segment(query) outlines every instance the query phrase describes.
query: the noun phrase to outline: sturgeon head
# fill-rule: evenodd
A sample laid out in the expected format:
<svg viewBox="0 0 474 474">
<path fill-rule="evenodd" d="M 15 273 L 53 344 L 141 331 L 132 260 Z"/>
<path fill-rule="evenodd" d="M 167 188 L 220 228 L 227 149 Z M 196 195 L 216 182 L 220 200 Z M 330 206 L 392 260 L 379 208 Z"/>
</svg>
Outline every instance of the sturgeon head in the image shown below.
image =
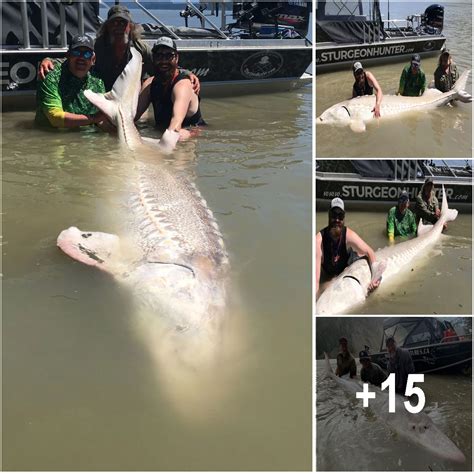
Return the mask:
<svg viewBox="0 0 474 474">
<path fill-rule="evenodd" d="M 332 106 L 326 110 L 317 118 L 317 122 L 321 124 L 325 124 L 343 126 L 349 125 L 351 121 L 351 113 L 348 107 L 350 101 L 346 101 L 339 103 Z"/>
<path fill-rule="evenodd" d="M 429 452 L 443 459 L 458 463 L 463 463 L 466 459 L 462 452 L 450 438 L 437 427 L 429 416 L 423 412 L 416 414 L 411 414 L 405 411 L 401 403 L 397 405 L 397 412 L 394 414 L 389 414 L 387 424 L 401 437 L 423 448 Z M 402 398 L 398 394 L 397 398 Z"/>
</svg>

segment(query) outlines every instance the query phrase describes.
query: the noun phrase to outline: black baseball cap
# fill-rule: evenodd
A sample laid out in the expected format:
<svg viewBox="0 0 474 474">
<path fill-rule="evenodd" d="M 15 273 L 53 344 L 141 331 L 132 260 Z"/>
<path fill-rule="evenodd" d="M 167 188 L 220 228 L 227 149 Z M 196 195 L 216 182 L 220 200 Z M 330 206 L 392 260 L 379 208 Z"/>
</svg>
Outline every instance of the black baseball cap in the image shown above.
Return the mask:
<svg viewBox="0 0 474 474">
<path fill-rule="evenodd" d="M 169 37 L 163 36 L 157 40 L 153 46 L 152 51 L 153 52 L 155 52 L 158 48 L 162 47 L 166 47 L 171 49 L 175 51 L 177 51 L 176 43 L 173 39 Z"/>
<path fill-rule="evenodd" d="M 364 350 L 359 352 L 359 357 L 360 361 L 365 360 L 371 360 L 371 358 L 368 352 Z"/>
<path fill-rule="evenodd" d="M 421 58 L 419 54 L 414 54 L 411 59 L 411 63 L 413 64 L 420 65 L 421 63 Z"/>
<path fill-rule="evenodd" d="M 402 192 L 399 197 L 398 202 L 399 204 L 404 203 L 408 201 L 409 201 L 409 196 L 407 191 L 402 191 Z"/>
<path fill-rule="evenodd" d="M 69 46 L 69 50 L 77 49 L 77 48 L 81 47 L 85 47 L 91 50 L 92 51 L 94 51 L 94 41 L 92 37 L 88 35 L 77 35 L 72 38 L 72 39 Z"/>
<path fill-rule="evenodd" d="M 113 20 L 113 19 L 117 18 L 121 18 L 127 20 L 128 22 L 132 22 L 132 20 L 131 15 L 129 10 L 126 6 L 122 5 L 113 5 L 109 10 L 107 16 L 107 21 Z"/>
</svg>

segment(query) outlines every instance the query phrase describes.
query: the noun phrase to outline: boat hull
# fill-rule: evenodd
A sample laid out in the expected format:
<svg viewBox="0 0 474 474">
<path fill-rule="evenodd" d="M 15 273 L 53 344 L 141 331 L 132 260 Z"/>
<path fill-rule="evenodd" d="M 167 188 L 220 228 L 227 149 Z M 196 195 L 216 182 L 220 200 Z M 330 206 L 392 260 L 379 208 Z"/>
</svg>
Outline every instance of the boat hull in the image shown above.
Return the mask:
<svg viewBox="0 0 474 474">
<path fill-rule="evenodd" d="M 446 38 L 441 35 L 434 36 L 426 35 L 410 38 L 395 38 L 377 42 L 360 44 L 356 43 L 346 44 L 339 44 L 330 42 L 316 43 L 316 73 L 318 74 L 337 70 L 346 69 L 350 70 L 354 61 L 363 61 L 365 66 L 393 62 L 408 61 L 413 54 L 417 53 L 423 57 L 435 55 L 439 54 L 445 44 Z"/>
<path fill-rule="evenodd" d="M 189 70 L 198 76 L 201 82 L 204 97 L 221 96 L 230 96 L 256 93 L 285 91 L 304 86 L 312 81 L 307 71 L 312 61 L 312 51 L 311 44 L 304 40 L 183 40 L 179 43 L 180 57 L 180 66 Z M 34 98 L 36 91 L 36 73 L 39 64 L 45 57 L 60 58 L 65 56 L 67 50 L 59 48 L 53 49 L 32 48 L 28 49 L 2 49 L 2 104 L 4 109 L 34 106 Z M 146 40 L 151 46 L 155 40 Z"/>
<path fill-rule="evenodd" d="M 406 348 L 409 352 L 412 358 L 415 368 L 415 373 L 466 373 L 472 369 L 472 339 L 465 339 L 465 340 L 441 343 L 415 347 Z M 372 361 L 376 363 L 386 370 L 387 369 L 388 355 L 387 351 L 382 353 L 371 354 Z"/>
<path fill-rule="evenodd" d="M 332 173 L 316 172 L 316 210 L 327 210 L 331 200 L 336 197 L 341 197 L 352 210 L 388 210 L 389 206 L 395 205 L 401 192 L 406 190 L 413 204 L 424 182 L 424 178 L 420 180 L 386 180 L 378 178 L 361 178 L 358 174 L 346 173 Z M 470 179 L 455 180 L 445 177 L 435 178 L 435 189 L 438 199 L 441 199 L 441 185 L 444 185 L 450 206 L 462 212 L 470 212 L 472 208 L 472 183 Z"/>
</svg>

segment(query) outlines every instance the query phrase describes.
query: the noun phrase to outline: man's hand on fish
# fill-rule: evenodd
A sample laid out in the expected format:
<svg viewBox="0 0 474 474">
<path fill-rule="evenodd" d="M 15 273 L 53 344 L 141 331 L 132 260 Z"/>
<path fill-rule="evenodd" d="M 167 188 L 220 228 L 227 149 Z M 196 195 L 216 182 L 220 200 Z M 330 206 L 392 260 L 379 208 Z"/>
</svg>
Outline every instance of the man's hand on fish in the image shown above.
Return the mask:
<svg viewBox="0 0 474 474">
<path fill-rule="evenodd" d="M 191 136 L 191 132 L 188 130 L 183 128 L 179 130 L 179 141 L 181 141 L 189 139 Z"/>
<path fill-rule="evenodd" d="M 380 116 L 380 107 L 379 105 L 375 105 L 375 106 L 372 110 L 373 113 L 375 118 L 380 118 L 381 114 Z"/>
<path fill-rule="evenodd" d="M 372 280 L 368 287 L 368 294 L 372 293 L 372 292 L 378 288 L 381 282 L 382 278 L 381 276 L 376 279 Z"/>
</svg>

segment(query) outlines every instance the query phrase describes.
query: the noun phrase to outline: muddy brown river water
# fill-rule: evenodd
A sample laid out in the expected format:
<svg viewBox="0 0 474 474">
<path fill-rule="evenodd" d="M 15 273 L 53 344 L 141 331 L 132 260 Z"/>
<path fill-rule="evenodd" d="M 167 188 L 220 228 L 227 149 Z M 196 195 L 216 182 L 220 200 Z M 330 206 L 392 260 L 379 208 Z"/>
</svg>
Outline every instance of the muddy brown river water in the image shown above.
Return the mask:
<svg viewBox="0 0 474 474">
<path fill-rule="evenodd" d="M 94 133 L 49 133 L 31 128 L 32 113 L 3 114 L 3 468 L 7 470 L 310 470 L 312 460 L 311 315 L 311 87 L 290 93 L 261 96 L 203 101 L 203 114 L 210 124 L 200 137 L 180 146 L 173 163 L 190 174 L 216 216 L 231 258 L 233 305 L 225 330 L 234 350 L 223 359 L 197 401 L 185 390 L 171 394 L 136 326 L 130 293 L 105 274 L 71 260 L 56 248 L 58 232 L 74 224 L 83 229 L 115 232 L 124 208 L 123 191 L 131 164 L 128 157 L 120 154 L 116 138 Z M 153 136 L 153 129 L 146 128 L 143 133 Z"/>
<path fill-rule="evenodd" d="M 368 124 L 366 133 L 354 133 L 347 127 L 342 128 L 329 125 L 317 124 L 316 129 L 316 148 L 318 158 L 331 157 L 374 157 L 381 158 L 404 157 L 423 158 L 454 157 L 467 158 L 472 156 L 472 104 L 457 103 L 452 107 L 443 107 L 428 111 L 411 113 L 395 118 Z M 445 27 L 443 32 L 447 38 L 447 46 L 457 64 L 459 72 L 472 68 L 472 46 L 471 2 L 445 2 Z M 317 75 L 316 84 L 316 116 L 334 104 L 350 98 L 352 94 L 353 75 L 350 67 L 346 70 Z M 391 64 L 368 66 L 367 69 L 375 75 L 385 94 L 396 94 L 400 77 L 405 62 Z M 429 3 L 415 2 L 396 2 L 390 1 L 391 18 L 403 19 L 409 14 L 423 11 Z M 433 73 L 437 65 L 437 57 L 422 59 L 422 66 L 428 82 L 433 79 Z M 472 90 L 472 77 L 470 77 L 466 89 L 470 94 Z"/>
</svg>

